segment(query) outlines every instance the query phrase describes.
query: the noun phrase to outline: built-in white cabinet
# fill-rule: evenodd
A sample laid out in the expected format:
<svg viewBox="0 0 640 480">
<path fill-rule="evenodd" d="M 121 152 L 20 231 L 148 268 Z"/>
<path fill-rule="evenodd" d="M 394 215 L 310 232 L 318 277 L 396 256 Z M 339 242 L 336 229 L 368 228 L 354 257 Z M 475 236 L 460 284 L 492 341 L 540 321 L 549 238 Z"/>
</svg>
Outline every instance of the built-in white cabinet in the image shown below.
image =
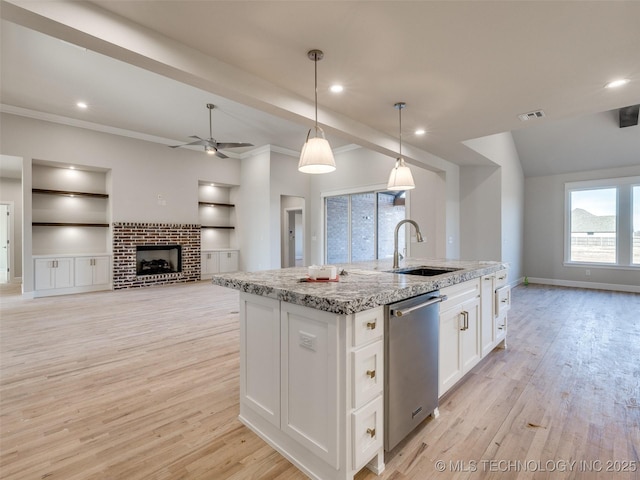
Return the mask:
<svg viewBox="0 0 640 480">
<path fill-rule="evenodd" d="M 219 263 L 220 273 L 234 272 L 238 270 L 238 258 L 239 254 L 238 251 L 219 251 Z"/>
<path fill-rule="evenodd" d="M 349 480 L 365 465 L 380 474 L 384 468 L 383 440 L 384 328 L 383 307 L 351 315 L 340 315 L 246 293 L 240 293 L 240 420 L 265 439 L 310 477 L 331 480 Z"/>
<path fill-rule="evenodd" d="M 38 291 L 48 291 L 56 289 L 70 288 L 74 286 L 74 263 L 73 258 L 61 258 L 53 257 L 51 258 L 41 258 L 35 259 L 34 264 L 35 289 Z"/>
<path fill-rule="evenodd" d="M 201 252 L 201 279 L 211 279 L 212 275 L 222 273 L 234 272 L 238 270 L 239 266 L 239 250 L 207 250 Z"/>
<path fill-rule="evenodd" d="M 34 272 L 35 284 L 34 297 L 69 294 L 111 289 L 111 257 L 107 255 L 68 255 L 64 256 L 39 256 L 34 259 Z"/>
<path fill-rule="evenodd" d="M 75 285 L 79 287 L 84 286 L 107 285 L 109 284 L 110 276 L 110 257 L 106 256 L 93 256 L 89 257 L 75 257 Z"/>
</svg>

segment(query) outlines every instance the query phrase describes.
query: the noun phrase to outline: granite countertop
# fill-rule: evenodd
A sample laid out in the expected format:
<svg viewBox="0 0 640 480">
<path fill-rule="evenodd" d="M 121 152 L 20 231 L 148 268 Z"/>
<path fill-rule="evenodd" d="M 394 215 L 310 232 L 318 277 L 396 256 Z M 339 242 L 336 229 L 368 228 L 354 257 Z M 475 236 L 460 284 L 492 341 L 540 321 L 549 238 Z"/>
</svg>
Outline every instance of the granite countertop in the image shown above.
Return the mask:
<svg viewBox="0 0 640 480">
<path fill-rule="evenodd" d="M 397 274 L 392 272 L 392 260 L 384 260 L 338 265 L 338 271 L 344 270 L 346 273 L 339 276 L 339 282 L 305 282 L 300 280 L 307 278 L 307 267 L 299 267 L 257 272 L 239 272 L 214 275 L 212 282 L 217 285 L 337 314 L 351 314 L 385 305 L 460 283 L 507 268 L 507 264 L 501 262 L 485 261 L 464 261 L 409 258 L 400 262 L 400 270 L 411 267 L 426 266 L 437 268 L 460 269 L 452 272 L 430 277 Z"/>
</svg>

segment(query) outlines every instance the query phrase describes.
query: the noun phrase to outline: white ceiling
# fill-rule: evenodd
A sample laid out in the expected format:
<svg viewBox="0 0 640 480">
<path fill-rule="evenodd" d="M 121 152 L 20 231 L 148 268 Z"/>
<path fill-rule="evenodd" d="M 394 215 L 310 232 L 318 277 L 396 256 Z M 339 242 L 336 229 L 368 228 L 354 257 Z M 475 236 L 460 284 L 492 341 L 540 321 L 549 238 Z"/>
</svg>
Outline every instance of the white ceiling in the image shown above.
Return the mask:
<svg viewBox="0 0 640 480">
<path fill-rule="evenodd" d="M 26 115 L 47 114 L 144 134 L 147 139 L 168 143 L 187 141 L 189 135 L 208 136 L 207 102 L 221 107 L 213 113 L 213 134 L 219 142 L 247 141 L 259 145 L 267 143 L 298 150 L 313 118 L 313 64 L 305 55 L 310 48 L 321 48 L 326 56 L 318 65 L 320 119 L 334 148 L 353 142 L 393 156 L 397 152 L 398 118 L 393 103 L 405 100 L 407 107 L 403 112 L 403 151 L 415 162 L 430 162 L 432 154 L 461 165 L 487 165 L 487 160 L 461 143 L 465 140 L 512 130 L 526 176 L 639 164 L 640 127 L 617 128 L 609 111 L 640 102 L 640 2 L 463 2 L 338 1 L 334 2 L 228 1 L 149 1 L 45 2 L 12 0 L 1 4 L 2 26 L 2 83 L 0 93 L 3 110 Z M 523 124 L 517 114 L 543 108 L 547 117 Z M 631 79 L 630 85 L 618 90 L 603 89 L 605 83 L 620 76 Z M 344 83 L 345 91 L 337 96 L 326 90 L 332 82 Z M 35 29 L 90 49 L 84 50 L 31 30 Z M 78 98 L 86 100 L 91 108 L 82 112 L 73 107 Z M 415 127 L 426 127 L 428 134 L 420 138 L 411 133 Z"/>
</svg>

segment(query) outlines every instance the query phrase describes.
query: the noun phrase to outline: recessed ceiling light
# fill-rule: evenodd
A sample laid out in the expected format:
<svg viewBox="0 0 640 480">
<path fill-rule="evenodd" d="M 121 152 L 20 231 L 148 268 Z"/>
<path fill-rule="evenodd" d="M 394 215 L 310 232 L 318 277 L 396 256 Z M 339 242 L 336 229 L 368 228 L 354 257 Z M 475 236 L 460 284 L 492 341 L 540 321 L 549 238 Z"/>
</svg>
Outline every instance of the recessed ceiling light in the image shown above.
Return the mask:
<svg viewBox="0 0 640 480">
<path fill-rule="evenodd" d="M 417 129 L 414 131 L 415 135 L 424 135 L 426 132 L 426 130 L 421 128 Z"/>
<path fill-rule="evenodd" d="M 330 87 L 330 91 L 334 93 L 341 93 L 344 89 L 343 85 L 335 84 Z"/>
<path fill-rule="evenodd" d="M 88 108 L 88 104 L 85 102 L 80 101 L 76 103 L 76 106 L 81 109 L 86 109 Z"/>
<path fill-rule="evenodd" d="M 70 171 L 71 170 L 74 170 L 75 168 L 75 166 L 71 165 L 73 166 L 69 166 Z"/>
<path fill-rule="evenodd" d="M 629 83 L 629 79 L 618 79 L 613 81 L 612 81 L 605 84 L 605 88 L 616 88 L 624 85 L 628 83 Z"/>
</svg>

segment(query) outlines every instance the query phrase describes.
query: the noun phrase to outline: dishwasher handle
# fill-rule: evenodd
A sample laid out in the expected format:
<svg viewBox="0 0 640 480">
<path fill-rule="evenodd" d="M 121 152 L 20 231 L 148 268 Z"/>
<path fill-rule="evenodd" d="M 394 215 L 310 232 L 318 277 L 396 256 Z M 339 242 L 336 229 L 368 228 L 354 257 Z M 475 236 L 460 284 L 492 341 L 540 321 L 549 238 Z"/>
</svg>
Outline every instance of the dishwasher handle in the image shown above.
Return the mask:
<svg viewBox="0 0 640 480">
<path fill-rule="evenodd" d="M 447 295 L 436 296 L 432 297 L 427 301 L 411 307 L 404 309 L 391 309 L 389 315 L 399 317 L 406 315 L 415 310 L 432 305 L 436 303 L 442 302 L 447 300 Z"/>
</svg>

